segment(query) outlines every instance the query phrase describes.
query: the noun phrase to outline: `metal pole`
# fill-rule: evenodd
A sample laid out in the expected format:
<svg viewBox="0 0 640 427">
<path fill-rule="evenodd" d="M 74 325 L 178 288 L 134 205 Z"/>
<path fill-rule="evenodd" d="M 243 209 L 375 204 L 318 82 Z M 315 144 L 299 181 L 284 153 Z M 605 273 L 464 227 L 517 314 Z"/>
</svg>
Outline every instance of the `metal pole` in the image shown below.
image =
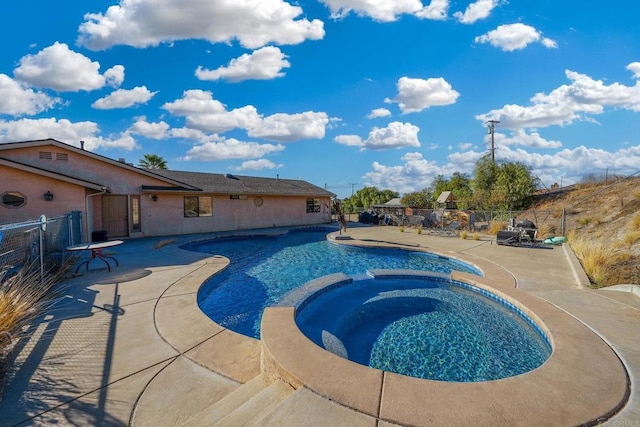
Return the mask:
<svg viewBox="0 0 640 427">
<path fill-rule="evenodd" d="M 485 123 L 488 123 L 488 132 L 491 136 L 491 150 L 490 148 L 491 153 L 492 163 L 495 163 L 495 143 L 494 139 L 495 127 L 496 124 L 500 123 L 499 121 L 495 120 L 490 120 Z"/>
</svg>

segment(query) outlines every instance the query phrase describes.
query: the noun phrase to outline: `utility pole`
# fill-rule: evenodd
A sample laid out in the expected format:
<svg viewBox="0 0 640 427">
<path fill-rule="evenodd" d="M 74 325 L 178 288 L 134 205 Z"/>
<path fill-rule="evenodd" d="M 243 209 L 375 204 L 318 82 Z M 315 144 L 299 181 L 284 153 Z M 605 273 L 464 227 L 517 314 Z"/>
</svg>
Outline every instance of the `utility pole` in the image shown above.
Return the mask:
<svg viewBox="0 0 640 427">
<path fill-rule="evenodd" d="M 352 190 L 352 194 L 351 196 L 355 195 L 354 194 L 354 188 L 357 184 L 358 186 L 358 183 L 349 183 L 349 185 L 351 185 Z"/>
<path fill-rule="evenodd" d="M 491 153 L 492 163 L 496 164 L 495 163 L 495 141 L 494 139 L 495 125 L 501 122 L 494 120 L 490 120 L 486 122 L 488 125 L 488 132 L 491 136 L 491 150 L 490 148 Z"/>
</svg>

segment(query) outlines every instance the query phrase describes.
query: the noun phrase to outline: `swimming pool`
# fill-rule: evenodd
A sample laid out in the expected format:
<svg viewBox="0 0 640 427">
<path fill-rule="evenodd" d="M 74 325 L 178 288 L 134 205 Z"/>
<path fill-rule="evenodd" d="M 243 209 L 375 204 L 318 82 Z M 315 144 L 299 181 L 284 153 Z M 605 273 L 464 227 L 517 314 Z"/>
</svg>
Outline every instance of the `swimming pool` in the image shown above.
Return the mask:
<svg viewBox="0 0 640 427">
<path fill-rule="evenodd" d="M 489 381 L 515 376 L 532 370 L 543 364 L 551 355 L 551 344 L 536 323 L 507 301 L 493 294 L 485 296 L 481 290 L 467 284 L 451 280 L 444 275 L 422 275 L 406 276 L 385 273 L 384 277 L 353 280 L 336 279 L 332 284 L 331 278 L 317 280 L 292 293 L 296 297 L 284 296 L 283 305 L 296 305 L 295 321 L 302 333 L 319 346 L 337 355 L 363 365 L 412 377 L 443 381 L 466 382 Z M 323 283 L 319 288 L 315 283 Z"/>
<path fill-rule="evenodd" d="M 425 252 L 385 248 L 364 248 L 336 244 L 327 240 L 326 235 L 332 230 L 327 228 L 294 230 L 278 236 L 227 237 L 189 243 L 181 247 L 185 249 L 226 256 L 231 262 L 227 269 L 207 280 L 198 292 L 198 303 L 203 312 L 217 323 L 233 331 L 259 339 L 262 313 L 266 307 L 274 305 L 283 295 L 315 278 L 340 272 L 350 275 L 363 275 L 367 270 L 376 268 L 393 269 L 408 269 L 448 273 L 455 270 L 481 275 L 480 271 L 467 263 Z"/>
</svg>

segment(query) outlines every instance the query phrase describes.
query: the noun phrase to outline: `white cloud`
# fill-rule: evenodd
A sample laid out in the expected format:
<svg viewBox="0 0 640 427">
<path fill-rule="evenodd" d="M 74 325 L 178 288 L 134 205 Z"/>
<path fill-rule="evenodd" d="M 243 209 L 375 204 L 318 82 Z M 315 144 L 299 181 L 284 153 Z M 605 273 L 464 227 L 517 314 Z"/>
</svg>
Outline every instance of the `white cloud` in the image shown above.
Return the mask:
<svg viewBox="0 0 640 427">
<path fill-rule="evenodd" d="M 392 189 L 403 194 L 421 190 L 429 186 L 437 175 L 446 175 L 452 172 L 446 167 L 440 166 L 434 161 L 429 161 L 423 158 L 421 153 L 413 152 L 415 153 L 408 153 L 400 159 L 405 163 L 402 165 L 390 166 L 386 166 L 378 162 L 372 163 L 372 170 L 364 175 L 363 179 L 366 186 L 374 186 L 380 189 Z"/>
<path fill-rule="evenodd" d="M 448 17 L 449 0 L 431 0 L 430 4 L 414 14 L 420 18 L 435 20 L 444 20 Z"/>
<path fill-rule="evenodd" d="M 359 16 L 365 16 L 381 22 L 389 22 L 394 21 L 402 14 L 412 14 L 417 13 L 423 9 L 422 1 L 418 0 L 318 0 L 329 8 L 334 19 L 341 19 L 345 17 L 352 11 Z"/>
<path fill-rule="evenodd" d="M 461 23 L 466 24 L 471 24 L 477 21 L 488 17 L 493 9 L 500 5 L 500 0 L 479 0 L 474 3 L 469 4 L 466 9 L 464 13 L 460 12 L 456 12 L 452 15 Z"/>
<path fill-rule="evenodd" d="M 261 138 L 278 142 L 291 142 L 303 139 L 320 139 L 324 137 L 326 128 L 330 121 L 326 113 L 309 111 L 295 114 L 278 113 L 267 117 L 258 114 L 256 108 L 251 105 L 227 111 L 225 105 L 214 99 L 211 92 L 198 90 L 184 91 L 183 98 L 163 105 L 172 115 L 186 117 L 187 126 L 204 132 L 214 132 L 221 133 L 236 129 L 246 130 L 248 135 L 253 138 Z"/>
<path fill-rule="evenodd" d="M 283 45 L 288 44 L 298 44 L 308 40 L 318 40 L 324 37 L 323 23 L 317 19 L 312 21 L 303 18 L 297 19 L 303 12 L 301 7 L 292 5 L 283 0 L 218 0 L 214 1 L 184 0 L 177 2 L 173 0 L 144 0 L 128 1 L 122 0 L 119 5 L 110 6 L 105 13 L 91 13 L 85 15 L 85 22 L 80 25 L 78 43 L 92 50 L 103 50 L 116 45 L 127 45 L 142 48 L 186 39 L 202 39 L 215 43 L 221 42 L 226 43 L 237 40 L 245 47 L 252 49 L 261 47 L 271 43 Z"/>
<path fill-rule="evenodd" d="M 317 112 L 309 111 L 304 113 L 292 114 L 279 113 L 267 117 L 255 123 L 253 127 L 248 130 L 248 135 L 252 137 L 258 137 L 273 141 L 282 142 L 291 142 L 303 139 L 320 139 L 325 137 L 325 129 L 330 120 L 325 112 Z"/>
<path fill-rule="evenodd" d="M 442 78 L 437 78 L 421 79 L 417 78 L 401 77 L 397 83 L 398 94 L 392 99 L 384 99 L 388 103 L 397 103 L 404 114 L 418 112 L 431 107 L 449 105 L 455 103 L 460 94 L 452 88 L 448 82 Z"/>
<path fill-rule="evenodd" d="M 97 124 L 89 121 L 81 122 L 72 122 L 66 119 L 45 118 L 43 119 L 22 119 L 14 121 L 0 121 L 0 141 L 6 142 L 43 139 L 52 138 L 79 147 L 81 140 L 85 142 L 85 149 L 92 150 L 99 148 L 119 148 L 127 150 L 132 150 L 138 147 L 134 139 L 126 132 L 114 138 L 105 138 L 97 136 L 100 130 Z"/>
<path fill-rule="evenodd" d="M 570 85 L 563 85 L 548 94 L 539 93 L 531 98 L 532 105 L 527 107 L 513 104 L 476 116 L 478 120 L 486 121 L 491 119 L 500 121 L 500 126 L 509 129 L 521 129 L 546 127 L 554 125 L 566 125 L 571 123 L 575 120 L 592 120 L 589 115 L 596 115 L 604 112 L 605 107 L 621 108 L 640 112 L 640 80 L 633 86 L 627 86 L 617 83 L 606 85 L 600 80 L 596 80 L 586 75 L 568 70 L 564 72 L 567 78 L 572 81 Z"/>
<path fill-rule="evenodd" d="M 217 100 L 213 99 L 213 95 L 210 91 L 194 90 L 188 90 L 183 93 L 182 98 L 172 102 L 166 103 L 162 107 L 175 116 L 181 116 L 186 117 L 187 126 L 205 132 L 225 132 L 236 128 L 247 129 L 253 127 L 260 119 L 254 106 L 247 106 L 229 111 L 227 111 L 225 105 Z"/>
<path fill-rule="evenodd" d="M 548 48 L 556 48 L 557 44 L 553 40 L 546 38 L 542 38 L 541 33 L 531 26 L 520 23 L 501 25 L 495 29 L 475 38 L 475 43 L 488 43 L 495 47 L 501 48 L 505 52 L 523 49 L 532 43 L 539 42 Z"/>
<path fill-rule="evenodd" d="M 107 85 L 111 87 L 117 88 L 123 83 L 125 74 L 124 72 L 125 70 L 124 66 L 120 65 L 117 65 L 105 71 L 104 75 Z"/>
<path fill-rule="evenodd" d="M 165 138 L 169 129 L 169 125 L 163 121 L 152 123 L 148 122 L 145 117 L 138 117 L 135 122 L 128 130 L 128 132 L 141 135 L 151 139 L 155 139 L 157 140 Z"/>
<path fill-rule="evenodd" d="M 385 128 L 373 128 L 364 144 L 364 149 L 371 149 L 375 150 L 392 148 L 413 147 L 419 147 L 420 143 L 418 137 L 419 128 L 409 123 L 392 122 Z"/>
<path fill-rule="evenodd" d="M 38 92 L 23 85 L 4 74 L 0 74 L 0 114 L 4 114 L 16 116 L 25 115 L 33 115 L 52 108 L 62 101 L 58 98 L 53 98 L 42 92 Z"/>
<path fill-rule="evenodd" d="M 194 147 L 189 150 L 182 160 L 189 161 L 195 160 L 200 161 L 215 161 L 227 159 L 250 159 L 259 158 L 271 153 L 284 150 L 284 146 L 280 145 L 266 144 L 261 144 L 254 142 L 244 142 L 232 138 L 219 141 L 205 143 Z"/>
<path fill-rule="evenodd" d="M 384 108 L 379 108 L 372 110 L 366 117 L 370 119 L 387 117 L 391 116 L 391 112 L 388 109 Z"/>
<path fill-rule="evenodd" d="M 383 128 L 374 127 L 370 132 L 366 140 L 364 140 L 356 135 L 338 135 L 333 141 L 343 145 L 361 147 L 361 150 L 378 150 L 394 148 L 413 147 L 419 147 L 420 143 L 418 137 L 419 128 L 411 123 L 392 122 L 387 127 Z"/>
<path fill-rule="evenodd" d="M 640 79 L 640 62 L 632 62 L 634 63 L 630 63 L 626 68 L 628 70 L 632 72 L 633 73 L 633 77 L 637 79 Z"/>
<path fill-rule="evenodd" d="M 146 86 L 140 86 L 130 90 L 119 89 L 104 97 L 95 101 L 92 105 L 93 108 L 104 110 L 108 109 L 127 108 L 135 105 L 144 104 L 150 100 L 157 92 L 152 92 L 147 89 Z"/>
<path fill-rule="evenodd" d="M 515 129 L 509 138 L 498 133 L 494 133 L 494 139 L 498 146 L 523 146 L 533 148 L 553 149 L 562 147 L 562 143 L 559 141 L 548 140 L 544 138 L 537 132 L 528 133 L 521 129 Z M 488 134 L 485 139 L 487 143 L 491 140 Z"/>
<path fill-rule="evenodd" d="M 186 141 L 204 143 L 209 142 L 220 139 L 218 135 L 210 135 L 203 132 L 199 130 L 185 127 L 179 128 L 170 128 L 168 131 L 168 135 L 173 138 L 185 140 Z"/>
<path fill-rule="evenodd" d="M 226 107 L 219 101 L 213 99 L 213 95 L 210 91 L 196 90 L 185 90 L 182 98 L 172 102 L 165 103 L 162 108 L 168 110 L 172 115 L 179 116 L 186 116 L 194 114 L 214 114 L 226 112 Z"/>
<path fill-rule="evenodd" d="M 116 66 L 110 69 L 103 75 L 99 73 L 100 64 L 92 61 L 84 55 L 74 52 L 64 43 L 56 42 L 34 55 L 27 55 L 21 58 L 19 66 L 14 70 L 14 74 L 17 79 L 36 87 L 48 88 L 62 92 L 90 91 L 102 88 L 108 81 L 112 84 L 122 82 L 118 80 L 123 78 L 124 67 Z"/>
<path fill-rule="evenodd" d="M 249 54 L 245 54 L 230 61 L 227 67 L 220 67 L 215 70 L 208 70 L 198 66 L 195 74 L 198 79 L 214 81 L 222 79 L 232 82 L 239 82 L 247 80 L 269 80 L 286 75 L 282 70 L 290 67 L 290 63 L 286 60 L 287 56 L 283 54 L 278 47 L 268 46 L 257 50 Z"/>
<path fill-rule="evenodd" d="M 250 170 L 255 171 L 267 169 L 275 169 L 283 167 L 283 164 L 276 164 L 269 160 L 265 159 L 261 159 L 257 160 L 251 160 L 243 162 L 241 166 L 234 169 L 238 171 L 243 171 Z"/>
<path fill-rule="evenodd" d="M 360 136 L 356 135 L 339 135 L 334 138 L 334 141 L 337 143 L 348 146 L 352 146 L 363 147 L 364 145 L 364 141 Z"/>
</svg>

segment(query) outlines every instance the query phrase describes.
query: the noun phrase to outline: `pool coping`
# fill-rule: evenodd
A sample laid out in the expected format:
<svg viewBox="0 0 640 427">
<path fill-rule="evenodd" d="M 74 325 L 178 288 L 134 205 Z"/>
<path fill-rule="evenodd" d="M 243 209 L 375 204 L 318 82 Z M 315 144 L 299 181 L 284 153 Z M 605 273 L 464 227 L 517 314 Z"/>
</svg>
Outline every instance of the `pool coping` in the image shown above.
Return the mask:
<svg viewBox="0 0 640 427">
<path fill-rule="evenodd" d="M 362 366 L 336 356 L 320 348 L 302 334 L 295 324 L 293 307 L 268 308 L 263 316 L 262 339 L 258 340 L 230 331 L 212 321 L 197 306 L 197 291 L 208 277 L 225 269 L 229 261 L 220 257 L 211 257 L 196 276 L 184 278 L 170 286 L 158 301 L 154 315 L 158 331 L 166 342 L 194 362 L 241 384 L 262 373 L 274 380 L 282 380 L 297 388 L 304 387 L 317 394 L 347 407 L 384 421 L 409 425 L 422 425 L 441 422 L 463 424 L 473 419 L 475 424 L 503 424 L 594 425 L 617 412 L 629 398 L 629 378 L 618 356 L 596 333 L 560 309 L 537 297 L 516 288 L 516 280 L 508 271 L 492 262 L 467 254 L 445 252 L 440 255 L 472 264 L 484 272 L 484 277 L 454 271 L 452 278 L 492 288 L 518 301 L 545 324 L 553 341 L 553 353 L 547 362 L 534 371 L 507 379 L 477 383 L 449 383 L 411 378 Z M 341 240 L 340 244 L 368 245 L 355 240 Z M 179 299 L 180 316 L 170 315 Z M 400 247 L 394 244 L 381 246 Z"/>
</svg>

